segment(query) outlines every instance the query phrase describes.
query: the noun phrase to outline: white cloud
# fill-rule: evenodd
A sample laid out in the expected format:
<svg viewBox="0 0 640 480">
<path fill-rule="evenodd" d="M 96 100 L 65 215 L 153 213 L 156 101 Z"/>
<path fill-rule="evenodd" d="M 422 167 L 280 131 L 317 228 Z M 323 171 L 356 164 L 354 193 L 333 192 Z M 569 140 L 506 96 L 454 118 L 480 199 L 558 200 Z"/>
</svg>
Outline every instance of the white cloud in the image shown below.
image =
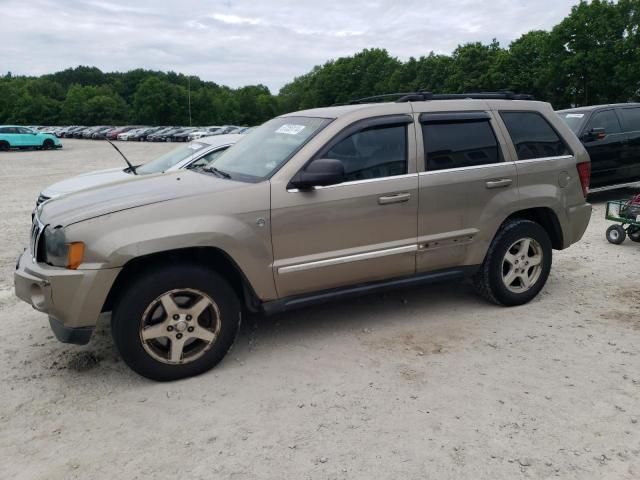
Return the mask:
<svg viewBox="0 0 640 480">
<path fill-rule="evenodd" d="M 0 30 L 0 73 L 11 71 L 16 74 L 44 74 L 81 64 L 96 66 L 105 71 L 122 71 L 137 68 L 179 71 L 234 87 L 249 84 L 264 83 L 275 92 L 287 82 L 332 58 L 353 54 L 365 48 L 386 48 L 391 54 L 404 60 L 433 52 L 450 54 L 458 44 L 473 41 L 489 42 L 496 37 L 504 46 L 531 29 L 549 29 L 567 15 L 576 0 L 495 0 L 488 2 L 477 0 L 446 1 L 442 0 L 325 0 L 321 2 L 294 0 L 180 0 L 138 0 L 133 7 L 129 0 L 3 0 L 3 18 Z"/>
<path fill-rule="evenodd" d="M 244 17 L 239 16 L 235 15 L 223 14 L 214 14 L 210 17 L 221 22 L 233 25 L 258 25 L 263 23 L 261 19 Z"/>
</svg>

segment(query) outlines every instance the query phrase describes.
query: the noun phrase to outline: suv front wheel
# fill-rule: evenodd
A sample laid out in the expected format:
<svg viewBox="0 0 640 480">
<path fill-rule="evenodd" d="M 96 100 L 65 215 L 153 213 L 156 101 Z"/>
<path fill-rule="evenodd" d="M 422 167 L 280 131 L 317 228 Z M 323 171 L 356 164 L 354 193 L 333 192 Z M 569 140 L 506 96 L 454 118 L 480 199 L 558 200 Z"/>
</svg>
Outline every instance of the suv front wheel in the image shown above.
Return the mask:
<svg viewBox="0 0 640 480">
<path fill-rule="evenodd" d="M 116 346 L 127 365 L 141 375 L 154 380 L 167 381 L 197 375 L 210 369 L 222 360 L 234 342 L 240 324 L 240 306 L 237 296 L 229 284 L 215 272 L 197 265 L 178 265 L 150 270 L 135 279 L 116 303 L 112 318 L 112 333 Z"/>
<path fill-rule="evenodd" d="M 523 219 L 513 219 L 505 223 L 492 242 L 482 265 L 474 277 L 474 284 L 478 292 L 485 298 L 491 302 L 507 306 L 513 306 L 525 304 L 534 298 L 540 291 L 546 283 L 552 263 L 552 246 L 548 235 L 542 226 L 532 221 Z"/>
</svg>

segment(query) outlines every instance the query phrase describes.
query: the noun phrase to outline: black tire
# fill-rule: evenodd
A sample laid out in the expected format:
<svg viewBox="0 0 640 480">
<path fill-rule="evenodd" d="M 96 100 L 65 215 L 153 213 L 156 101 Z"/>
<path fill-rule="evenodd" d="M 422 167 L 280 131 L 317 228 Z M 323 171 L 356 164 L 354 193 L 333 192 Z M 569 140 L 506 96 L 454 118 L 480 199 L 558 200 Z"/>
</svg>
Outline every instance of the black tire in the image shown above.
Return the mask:
<svg viewBox="0 0 640 480">
<path fill-rule="evenodd" d="M 7 141 L 0 141 L 0 151 L 9 151 L 11 147 L 10 148 L 10 143 Z"/>
<path fill-rule="evenodd" d="M 611 225 L 606 231 L 606 238 L 610 243 L 614 244 L 619 245 L 623 243 L 626 237 L 626 233 L 624 228 L 620 225 Z"/>
<path fill-rule="evenodd" d="M 54 147 L 54 143 L 53 140 L 49 139 L 45 139 L 42 145 L 42 149 L 47 150 L 49 150 L 53 148 Z"/>
<path fill-rule="evenodd" d="M 630 240 L 637 243 L 640 242 L 640 227 L 632 226 L 627 230 L 627 234 Z"/>
<path fill-rule="evenodd" d="M 515 306 L 527 303 L 533 299 L 545 285 L 550 272 L 552 261 L 552 245 L 548 235 L 544 228 L 537 223 L 524 219 L 516 219 L 505 222 L 497 233 L 488 250 L 483 263 L 473 278 L 474 287 L 479 294 L 490 302 L 505 306 Z M 542 256 L 536 275 L 536 279 L 526 290 L 515 292 L 508 288 L 503 279 L 505 256 L 515 243 L 525 239 L 531 239 L 536 242 Z M 522 267 L 529 269 L 534 267 Z"/>
<path fill-rule="evenodd" d="M 151 269 L 136 277 L 116 302 L 112 317 L 112 333 L 114 341 L 125 363 L 133 370 L 139 374 L 150 379 L 160 381 L 170 381 L 197 375 L 207 371 L 220 362 L 232 346 L 239 330 L 241 309 L 237 295 L 227 281 L 216 273 L 204 267 L 190 264 L 185 264 Z M 207 295 L 216 305 L 219 312 L 219 330 L 213 343 L 197 358 L 187 363 L 177 364 L 166 363 L 155 358 L 148 352 L 148 343 L 143 344 L 141 333 L 144 315 L 153 302 L 169 292 L 181 289 L 194 289 Z"/>
</svg>

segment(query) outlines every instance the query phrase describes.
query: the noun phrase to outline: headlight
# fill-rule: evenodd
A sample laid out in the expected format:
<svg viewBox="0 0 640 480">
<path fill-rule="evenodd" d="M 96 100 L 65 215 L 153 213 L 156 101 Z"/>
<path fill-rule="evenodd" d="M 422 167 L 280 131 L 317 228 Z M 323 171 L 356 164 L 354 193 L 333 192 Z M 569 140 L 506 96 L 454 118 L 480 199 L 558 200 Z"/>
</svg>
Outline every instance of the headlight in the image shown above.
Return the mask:
<svg viewBox="0 0 640 480">
<path fill-rule="evenodd" d="M 63 228 L 52 228 L 48 225 L 44 231 L 45 248 L 46 262 L 54 266 L 63 267 L 76 270 L 82 262 L 84 254 L 84 243 L 80 242 L 67 242 Z"/>
</svg>

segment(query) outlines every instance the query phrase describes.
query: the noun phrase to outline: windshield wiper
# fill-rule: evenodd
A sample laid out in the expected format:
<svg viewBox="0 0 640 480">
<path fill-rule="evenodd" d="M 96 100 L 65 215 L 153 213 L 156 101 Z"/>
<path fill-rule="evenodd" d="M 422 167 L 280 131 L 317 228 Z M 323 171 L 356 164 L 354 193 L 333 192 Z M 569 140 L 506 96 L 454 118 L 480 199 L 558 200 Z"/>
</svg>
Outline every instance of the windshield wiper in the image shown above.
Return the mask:
<svg viewBox="0 0 640 480">
<path fill-rule="evenodd" d="M 232 178 L 230 174 L 217 168 L 213 166 L 205 166 L 207 167 L 202 167 L 202 170 L 208 172 L 213 173 L 221 177 L 226 179 L 230 179 Z"/>
</svg>

